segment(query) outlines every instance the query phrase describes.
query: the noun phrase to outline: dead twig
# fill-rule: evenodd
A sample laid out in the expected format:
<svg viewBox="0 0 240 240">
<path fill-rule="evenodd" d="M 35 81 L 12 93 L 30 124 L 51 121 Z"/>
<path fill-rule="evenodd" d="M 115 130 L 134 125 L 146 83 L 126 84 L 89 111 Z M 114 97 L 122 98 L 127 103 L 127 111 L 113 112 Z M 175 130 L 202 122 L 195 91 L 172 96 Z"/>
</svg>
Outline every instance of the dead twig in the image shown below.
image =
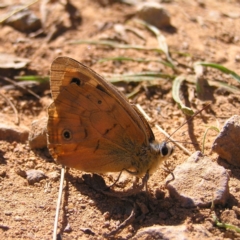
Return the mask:
<svg viewBox="0 0 240 240">
<path fill-rule="evenodd" d="M 4 98 L 7 103 L 11 106 L 15 114 L 15 124 L 18 125 L 20 124 L 20 120 L 18 112 L 14 105 L 11 101 L 11 100 L 6 97 L 5 95 L 0 92 L 0 96 Z"/>
<path fill-rule="evenodd" d="M 129 225 L 135 220 L 136 205 L 134 202 L 134 207 L 129 216 L 129 217 L 120 224 L 119 225 L 116 229 L 107 234 L 104 234 L 104 237 L 109 238 L 111 236 L 112 236 L 116 235 L 119 231 L 123 229 Z"/>
<path fill-rule="evenodd" d="M 26 91 L 34 96 L 38 99 L 41 99 L 39 98 L 41 97 L 32 91 L 20 85 L 14 81 L 6 77 L 0 76 L 0 80 L 1 79 L 10 83 L 17 87 Z"/>
<path fill-rule="evenodd" d="M 39 1 L 37 0 L 35 0 L 29 3 L 30 4 L 25 5 L 22 7 L 15 10 L 9 14 L 4 18 L 0 20 L 0 24 L 4 23 L 6 20 L 15 14 L 23 10 L 36 3 L 37 2 Z"/>
<path fill-rule="evenodd" d="M 59 191 L 57 203 L 56 210 L 54 225 L 53 234 L 53 240 L 56 240 L 57 238 L 57 231 L 58 221 L 60 209 L 61 202 L 63 189 L 63 185 L 65 174 L 65 167 L 62 166 L 61 171 L 61 175 Z"/>
</svg>

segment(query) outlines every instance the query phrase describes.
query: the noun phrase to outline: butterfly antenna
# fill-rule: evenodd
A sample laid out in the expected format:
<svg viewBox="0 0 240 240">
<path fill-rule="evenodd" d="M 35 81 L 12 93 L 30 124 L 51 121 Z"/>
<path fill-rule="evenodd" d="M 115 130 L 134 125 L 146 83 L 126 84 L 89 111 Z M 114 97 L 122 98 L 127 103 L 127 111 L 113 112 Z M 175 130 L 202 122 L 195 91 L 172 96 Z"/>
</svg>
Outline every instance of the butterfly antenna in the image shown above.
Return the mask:
<svg viewBox="0 0 240 240">
<path fill-rule="evenodd" d="M 180 126 L 173 132 L 168 136 L 168 139 L 172 139 L 170 137 L 172 136 L 181 128 L 186 124 L 191 121 L 192 121 L 195 116 L 199 114 L 208 107 L 211 105 L 209 104 L 208 104 L 200 110 L 195 113 L 190 117 Z"/>
<path fill-rule="evenodd" d="M 171 136 L 174 134 L 189 121 L 191 121 L 194 117 L 200 113 L 209 106 L 211 105 L 209 104 L 208 104 L 200 110 L 198 111 L 194 114 L 180 126 L 170 135 L 166 132 L 157 124 L 155 124 L 155 127 L 168 138 L 166 139 L 169 140 L 172 142 L 174 142 L 175 145 L 181 149 L 187 154 L 189 155 L 189 156 L 193 154 L 187 149 L 179 143 L 174 139 Z M 136 104 L 136 106 L 138 109 L 147 120 L 150 121 L 151 119 L 142 108 L 139 104 Z"/>
</svg>

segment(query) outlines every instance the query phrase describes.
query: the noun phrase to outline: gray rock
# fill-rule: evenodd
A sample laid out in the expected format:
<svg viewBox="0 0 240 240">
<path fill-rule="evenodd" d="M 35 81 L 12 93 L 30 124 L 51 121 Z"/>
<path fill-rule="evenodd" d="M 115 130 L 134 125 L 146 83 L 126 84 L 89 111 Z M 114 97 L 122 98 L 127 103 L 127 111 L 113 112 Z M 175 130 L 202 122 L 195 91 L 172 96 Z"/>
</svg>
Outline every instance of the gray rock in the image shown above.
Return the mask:
<svg viewBox="0 0 240 240">
<path fill-rule="evenodd" d="M 212 147 L 212 150 L 217 153 L 220 157 L 224 159 L 231 164 L 235 166 L 240 166 L 240 144 L 239 146 L 240 140 L 240 116 L 236 115 L 233 116 L 227 120 L 223 127 L 221 131 L 215 140 Z"/>
<path fill-rule="evenodd" d="M 142 4 L 138 5 L 137 13 L 137 17 L 152 25 L 158 27 L 156 28 L 161 28 L 169 26 L 171 26 L 169 13 L 168 13 L 166 9 L 164 9 L 162 5 L 156 2 L 145 2 Z"/>
<path fill-rule="evenodd" d="M 215 240 L 220 239 L 216 237 L 201 225 L 192 225 L 190 229 L 188 226 L 183 225 L 179 225 L 177 226 L 153 226 L 140 229 L 132 239 L 134 240 L 141 239 L 161 239 L 182 240 L 202 239 L 201 240 L 207 239 L 211 239 Z"/>
<path fill-rule="evenodd" d="M 31 61 L 30 59 L 26 58 L 22 58 L 17 56 L 13 54 L 5 53 L 0 53 L 0 68 L 7 69 L 18 69 L 25 68 Z M 15 85 L 11 84 L 9 85 L 1 86 L 1 89 L 9 90 L 12 89 L 18 89 L 20 88 Z M 22 84 L 23 83 L 19 82 L 16 84 L 22 86 Z"/>
<path fill-rule="evenodd" d="M 175 179 L 171 181 L 172 177 L 170 174 L 166 179 L 166 186 L 169 191 L 171 196 L 177 198 L 180 202 L 182 207 L 193 207 L 197 206 L 204 207 L 210 206 L 213 201 L 216 204 L 220 204 L 224 205 L 229 197 L 229 189 L 228 185 L 229 177 L 226 169 L 214 162 L 210 158 L 203 156 L 201 152 L 197 151 L 188 158 L 186 162 L 176 167 L 173 172 Z"/>
<path fill-rule="evenodd" d="M 49 179 L 55 182 L 59 180 L 60 176 L 60 173 L 56 171 L 52 171 L 54 172 L 51 172 L 48 174 L 47 175 Z"/>
<path fill-rule="evenodd" d="M 21 32 L 27 32 L 27 33 L 36 31 L 40 29 L 42 25 L 40 19 L 32 12 L 28 9 L 24 9 L 24 10 L 18 12 L 13 15 L 7 19 L 4 23 L 6 25 L 8 25 Z M 12 11 L 17 9 L 15 8 L 20 8 L 23 6 L 15 6 L 10 10 Z"/>
<path fill-rule="evenodd" d="M 29 184 L 33 184 L 37 182 L 41 181 L 41 180 L 46 178 L 46 176 L 43 171 L 39 170 L 31 169 L 27 171 L 26 172 L 26 177 L 28 181 Z"/>
<path fill-rule="evenodd" d="M 29 130 L 26 126 L 20 125 L 22 126 L 17 126 L 8 122 L 4 122 L 6 123 L 0 123 L 0 140 L 2 140 L 10 142 L 14 142 L 14 141 L 18 142 L 22 142 L 22 143 L 26 142 L 28 138 Z"/>
<path fill-rule="evenodd" d="M 39 149 L 47 147 L 47 138 L 46 134 L 47 128 L 47 124 L 48 118 L 46 117 L 39 119 L 32 122 L 31 130 L 30 131 L 28 141 L 29 139 L 29 145 L 31 149 Z"/>
</svg>

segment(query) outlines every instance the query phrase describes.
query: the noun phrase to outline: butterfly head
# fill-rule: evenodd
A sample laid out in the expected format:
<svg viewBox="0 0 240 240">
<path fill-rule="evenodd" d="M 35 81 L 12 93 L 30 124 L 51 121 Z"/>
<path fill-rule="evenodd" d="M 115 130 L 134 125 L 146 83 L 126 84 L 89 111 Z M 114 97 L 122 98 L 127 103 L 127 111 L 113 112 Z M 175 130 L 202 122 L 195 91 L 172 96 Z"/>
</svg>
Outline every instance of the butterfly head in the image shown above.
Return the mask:
<svg viewBox="0 0 240 240">
<path fill-rule="evenodd" d="M 153 173 L 161 163 L 165 160 L 170 156 L 171 156 L 174 150 L 173 146 L 172 146 L 167 142 L 163 141 L 165 142 L 157 143 L 159 142 L 154 142 L 150 143 L 150 153 L 151 157 L 150 158 L 149 173 Z"/>
</svg>

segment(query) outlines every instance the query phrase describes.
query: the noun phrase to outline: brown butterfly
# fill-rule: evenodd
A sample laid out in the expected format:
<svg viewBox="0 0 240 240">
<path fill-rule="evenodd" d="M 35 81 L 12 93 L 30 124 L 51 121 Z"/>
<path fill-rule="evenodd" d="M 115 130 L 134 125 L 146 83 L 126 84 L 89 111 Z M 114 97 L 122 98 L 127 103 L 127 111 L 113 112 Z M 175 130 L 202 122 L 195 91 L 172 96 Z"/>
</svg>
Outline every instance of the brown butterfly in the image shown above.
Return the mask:
<svg viewBox="0 0 240 240">
<path fill-rule="evenodd" d="M 94 71 L 73 59 L 66 57 L 59 57 L 53 61 L 51 68 L 51 89 L 53 101 L 48 110 L 49 117 L 47 129 L 48 133 L 48 146 L 53 157 L 61 164 L 87 172 L 97 173 L 118 172 L 125 170 L 134 175 L 141 176 L 148 172 L 152 172 L 164 160 L 172 154 L 173 150 L 166 142 L 159 143 L 155 141 L 155 137 L 148 123 L 135 107 L 131 105 L 123 95 L 112 85 L 107 82 L 99 75 Z"/>
</svg>

